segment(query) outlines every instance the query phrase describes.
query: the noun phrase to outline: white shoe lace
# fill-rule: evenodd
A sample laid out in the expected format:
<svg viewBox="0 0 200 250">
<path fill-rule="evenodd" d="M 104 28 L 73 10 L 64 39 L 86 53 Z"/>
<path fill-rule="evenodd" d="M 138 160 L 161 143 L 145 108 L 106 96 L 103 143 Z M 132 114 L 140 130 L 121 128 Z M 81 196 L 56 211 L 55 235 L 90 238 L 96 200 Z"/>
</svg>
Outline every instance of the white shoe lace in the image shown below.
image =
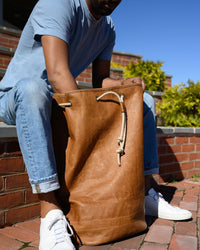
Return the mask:
<svg viewBox="0 0 200 250">
<path fill-rule="evenodd" d="M 56 217 L 51 223 L 48 228 L 49 228 L 50 231 L 53 228 L 55 236 L 56 244 L 61 243 L 67 241 L 69 241 L 69 238 L 73 235 L 73 231 L 69 224 L 66 220 L 65 217 Z M 67 231 L 68 228 L 70 233 L 68 233 L 68 229 Z"/>
</svg>

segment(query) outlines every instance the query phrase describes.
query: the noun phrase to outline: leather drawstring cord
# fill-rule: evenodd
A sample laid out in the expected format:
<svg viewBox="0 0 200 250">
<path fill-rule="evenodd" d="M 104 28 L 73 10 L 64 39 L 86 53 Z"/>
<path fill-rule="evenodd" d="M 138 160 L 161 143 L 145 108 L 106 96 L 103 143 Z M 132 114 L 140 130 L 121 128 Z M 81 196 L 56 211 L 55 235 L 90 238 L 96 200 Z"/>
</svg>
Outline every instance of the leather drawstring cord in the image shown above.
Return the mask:
<svg viewBox="0 0 200 250">
<path fill-rule="evenodd" d="M 59 103 L 59 106 L 71 107 L 72 105 L 72 103 L 70 102 L 66 102 L 68 103 Z"/>
<path fill-rule="evenodd" d="M 122 116 L 122 120 L 121 133 L 119 138 L 118 139 L 118 145 L 120 146 L 119 149 L 116 150 L 118 157 L 118 165 L 121 166 L 121 156 L 125 154 L 124 148 L 125 149 L 126 136 L 127 128 L 126 111 L 124 103 L 124 95 L 122 94 L 120 95 L 113 91 L 109 91 L 107 92 L 106 92 L 100 96 L 96 98 L 97 100 L 98 101 L 106 95 L 111 94 L 115 95 L 118 99 L 120 103 Z"/>
</svg>

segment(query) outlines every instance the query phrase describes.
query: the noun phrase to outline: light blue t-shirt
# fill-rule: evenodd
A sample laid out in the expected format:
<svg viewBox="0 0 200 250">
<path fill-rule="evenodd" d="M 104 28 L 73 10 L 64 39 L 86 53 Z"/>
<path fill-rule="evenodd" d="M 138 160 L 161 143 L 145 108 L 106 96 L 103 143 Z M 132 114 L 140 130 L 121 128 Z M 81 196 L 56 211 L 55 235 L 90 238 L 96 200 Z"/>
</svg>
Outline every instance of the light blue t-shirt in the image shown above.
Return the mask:
<svg viewBox="0 0 200 250">
<path fill-rule="evenodd" d="M 35 78 L 35 79 L 43 77 L 46 71 L 45 63 L 41 41 L 41 35 L 51 35 L 61 39 L 68 43 L 69 49 L 69 62 L 71 72 L 75 79 L 94 59 L 98 58 L 107 60 L 111 59 L 113 47 L 115 42 L 115 34 L 114 25 L 110 17 L 102 17 L 98 20 L 95 19 L 90 12 L 87 5 L 86 0 L 39 0 L 32 12 L 26 25 L 23 31 L 15 54 L 9 65 L 5 75 L 0 83 L 0 97 L 3 93 L 1 91 L 7 91 L 13 87 L 17 82 L 25 78 Z"/>
</svg>

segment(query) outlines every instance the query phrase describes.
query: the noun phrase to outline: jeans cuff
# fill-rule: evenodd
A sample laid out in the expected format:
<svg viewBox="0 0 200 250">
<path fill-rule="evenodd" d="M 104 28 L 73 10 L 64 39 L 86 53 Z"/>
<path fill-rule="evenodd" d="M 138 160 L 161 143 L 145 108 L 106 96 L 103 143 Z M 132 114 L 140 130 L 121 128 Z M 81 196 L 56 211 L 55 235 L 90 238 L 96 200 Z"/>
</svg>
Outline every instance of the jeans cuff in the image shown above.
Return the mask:
<svg viewBox="0 0 200 250">
<path fill-rule="evenodd" d="M 60 184 L 59 183 L 57 175 L 54 179 L 49 180 L 38 183 L 31 184 L 33 194 L 44 193 L 46 193 L 56 190 L 60 188 Z"/>
<path fill-rule="evenodd" d="M 145 169 L 144 171 L 144 175 L 148 175 L 157 174 L 159 173 L 159 167 L 155 167 L 157 168 Z"/>
</svg>

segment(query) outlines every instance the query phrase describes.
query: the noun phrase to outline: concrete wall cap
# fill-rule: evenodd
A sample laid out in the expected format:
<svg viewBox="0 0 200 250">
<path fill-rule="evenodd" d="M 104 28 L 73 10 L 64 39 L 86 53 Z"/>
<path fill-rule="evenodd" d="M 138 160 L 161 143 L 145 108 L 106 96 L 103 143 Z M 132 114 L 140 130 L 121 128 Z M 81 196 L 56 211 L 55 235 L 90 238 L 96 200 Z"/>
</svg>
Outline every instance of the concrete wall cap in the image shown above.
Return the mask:
<svg viewBox="0 0 200 250">
<path fill-rule="evenodd" d="M 22 31 L 18 29 L 9 28 L 4 26 L 0 26 L 0 33 L 3 33 L 11 35 L 18 37 L 22 36 L 21 35 L 21 33 Z"/>
<path fill-rule="evenodd" d="M 180 136 L 183 135 L 196 135 L 200 136 L 200 128 L 196 127 L 192 128 L 194 127 L 157 127 L 157 134 L 175 134 Z M 0 122 L 0 138 L 10 138 L 17 137 L 16 126 L 8 125 L 2 122 Z"/>
<path fill-rule="evenodd" d="M 0 54 L 8 55 L 13 56 L 16 50 L 15 49 L 6 47 L 0 46 Z"/>
<path fill-rule="evenodd" d="M 122 55 L 133 57 L 140 58 L 140 59 L 144 56 L 141 55 L 129 53 L 125 52 L 113 51 L 113 54 L 117 54 Z"/>
</svg>

